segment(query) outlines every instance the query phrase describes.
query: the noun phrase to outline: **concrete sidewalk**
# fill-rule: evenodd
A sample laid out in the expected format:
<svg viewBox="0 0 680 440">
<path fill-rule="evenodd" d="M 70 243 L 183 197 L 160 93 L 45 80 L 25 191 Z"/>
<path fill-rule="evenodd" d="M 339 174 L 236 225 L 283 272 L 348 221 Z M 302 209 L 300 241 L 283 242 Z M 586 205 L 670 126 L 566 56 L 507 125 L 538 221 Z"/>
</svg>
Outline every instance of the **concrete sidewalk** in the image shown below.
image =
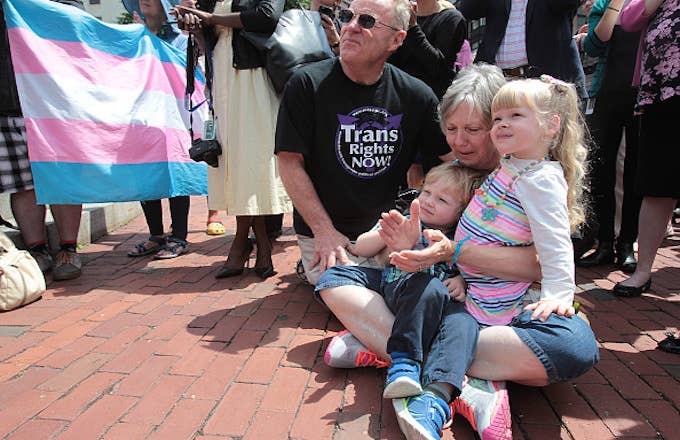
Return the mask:
<svg viewBox="0 0 680 440">
<path fill-rule="evenodd" d="M 82 249 L 85 265 L 81 279 L 50 283 L 42 300 L 12 312 L 0 314 L 0 438 L 15 439 L 257 439 L 401 439 L 391 404 L 381 398 L 385 371 L 371 369 L 333 370 L 323 363 L 324 346 L 343 327 L 310 297 L 312 289 L 298 280 L 293 269 L 299 256 L 288 215 L 283 235 L 275 245 L 274 265 L 280 274 L 263 282 L 249 271 L 234 279 L 216 280 L 213 276 L 223 262 L 234 231 L 233 216 L 227 223 L 227 234 L 218 238 L 205 235 L 205 197 L 193 197 L 190 220 L 191 253 L 173 260 L 155 261 L 147 257 L 132 259 L 125 254 L 148 233 L 142 216 Z M 601 345 L 601 361 L 594 370 L 574 381 L 541 388 L 509 387 L 516 439 L 680 438 L 680 357 L 655 350 L 665 331 L 677 331 L 680 320 L 680 227 L 674 237 L 665 241 L 658 256 L 651 291 L 640 298 L 621 300 L 608 293 L 613 284 L 625 277 L 612 267 L 578 271 L 578 295 Z M 468 439 L 475 437 L 467 422 L 458 416 L 443 438 Z"/>
</svg>

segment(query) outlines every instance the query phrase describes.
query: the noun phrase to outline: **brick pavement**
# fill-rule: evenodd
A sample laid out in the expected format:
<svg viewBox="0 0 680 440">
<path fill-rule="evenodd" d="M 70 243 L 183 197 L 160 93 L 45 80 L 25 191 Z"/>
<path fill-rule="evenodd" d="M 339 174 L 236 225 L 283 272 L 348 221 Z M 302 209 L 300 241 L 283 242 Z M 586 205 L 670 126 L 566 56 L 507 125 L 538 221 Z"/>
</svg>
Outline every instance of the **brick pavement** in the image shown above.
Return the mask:
<svg viewBox="0 0 680 440">
<path fill-rule="evenodd" d="M 284 235 L 275 245 L 274 264 L 280 274 L 263 282 L 250 273 L 232 279 L 216 280 L 213 275 L 224 259 L 234 226 L 233 217 L 226 222 L 228 235 L 213 238 L 204 234 L 205 198 L 193 198 L 190 222 L 191 253 L 174 260 L 129 259 L 125 253 L 146 236 L 142 217 L 81 250 L 86 263 L 83 276 L 77 280 L 50 284 L 42 300 L 15 311 L 0 314 L 0 438 L 16 439 L 258 439 L 402 439 L 390 404 L 381 398 L 384 373 L 373 369 L 335 370 L 325 366 L 322 357 L 326 344 L 342 326 L 310 298 L 311 288 L 299 282 L 293 271 L 298 254 L 292 232 L 290 215 L 285 218 Z M 676 237 L 665 241 L 657 261 L 653 291 L 638 299 L 618 300 L 607 291 L 623 275 L 611 268 L 578 271 L 579 295 L 600 343 L 602 360 L 596 368 L 575 381 L 539 388 L 509 386 L 516 439 L 679 438 L 680 381 L 680 357 L 654 350 L 666 330 L 677 330 L 680 320 L 680 231 L 676 226 Z M 469 439 L 475 437 L 466 421 L 456 417 L 453 429 L 445 431 L 444 439 Z"/>
</svg>

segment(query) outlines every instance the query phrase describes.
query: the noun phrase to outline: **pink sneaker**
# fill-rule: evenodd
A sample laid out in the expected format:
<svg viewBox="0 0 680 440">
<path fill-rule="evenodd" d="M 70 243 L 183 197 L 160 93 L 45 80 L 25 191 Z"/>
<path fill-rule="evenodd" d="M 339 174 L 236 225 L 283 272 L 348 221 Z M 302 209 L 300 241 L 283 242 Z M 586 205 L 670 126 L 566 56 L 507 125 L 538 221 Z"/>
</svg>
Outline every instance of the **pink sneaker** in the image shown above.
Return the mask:
<svg viewBox="0 0 680 440">
<path fill-rule="evenodd" d="M 328 365 L 335 368 L 345 368 L 368 367 L 372 366 L 378 368 L 383 368 L 389 366 L 389 362 L 381 360 L 378 355 L 369 350 L 357 339 L 349 332 L 349 331 L 345 330 L 333 337 L 326 350 L 324 357 L 324 362 Z"/>
<path fill-rule="evenodd" d="M 457 413 L 463 415 L 469 422 L 474 430 L 478 432 L 482 440 L 512 440 L 512 424 L 508 393 L 505 382 L 483 380 L 468 376 L 468 381 L 464 383 L 461 395 L 450 404 L 452 416 Z"/>
</svg>

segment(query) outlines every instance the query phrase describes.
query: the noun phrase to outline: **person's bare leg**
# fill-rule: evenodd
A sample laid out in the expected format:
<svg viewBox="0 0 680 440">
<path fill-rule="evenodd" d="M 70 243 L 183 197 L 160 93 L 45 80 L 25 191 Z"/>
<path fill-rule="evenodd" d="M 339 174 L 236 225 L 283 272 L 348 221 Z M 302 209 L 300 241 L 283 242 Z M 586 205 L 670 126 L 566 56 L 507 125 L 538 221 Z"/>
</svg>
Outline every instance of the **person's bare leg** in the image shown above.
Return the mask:
<svg viewBox="0 0 680 440">
<path fill-rule="evenodd" d="M 59 234 L 60 242 L 63 243 L 77 243 L 78 233 L 81 219 L 82 205 L 50 205 L 50 209 L 52 213 Z"/>
<path fill-rule="evenodd" d="M 620 285 L 641 287 L 651 276 L 652 266 L 658 250 L 664 238 L 668 222 L 669 222 L 676 204 L 676 200 L 671 198 L 648 197 L 644 197 L 641 206 L 639 218 L 638 247 L 638 263 L 635 272 L 626 280 Z"/>
<path fill-rule="evenodd" d="M 10 200 L 11 208 L 15 219 L 21 231 L 24 243 L 28 247 L 46 242 L 45 229 L 45 214 L 46 210 L 44 205 L 37 205 L 36 200 L 35 193 L 33 189 L 10 194 Z"/>
<path fill-rule="evenodd" d="M 511 327 L 501 326 L 491 326 L 480 331 L 477 349 L 473 362 L 468 371 L 469 375 L 482 379 L 511 381 L 530 386 L 543 386 L 548 384 L 547 374 L 543 365 L 530 348 L 526 346 Z"/>
<path fill-rule="evenodd" d="M 320 291 L 321 298 L 338 319 L 359 341 L 385 361 L 389 362 L 390 358 L 386 351 L 387 341 L 391 333 L 394 320 L 394 316 L 385 304 L 383 298 L 375 292 L 360 286 L 340 286 Z"/>
</svg>

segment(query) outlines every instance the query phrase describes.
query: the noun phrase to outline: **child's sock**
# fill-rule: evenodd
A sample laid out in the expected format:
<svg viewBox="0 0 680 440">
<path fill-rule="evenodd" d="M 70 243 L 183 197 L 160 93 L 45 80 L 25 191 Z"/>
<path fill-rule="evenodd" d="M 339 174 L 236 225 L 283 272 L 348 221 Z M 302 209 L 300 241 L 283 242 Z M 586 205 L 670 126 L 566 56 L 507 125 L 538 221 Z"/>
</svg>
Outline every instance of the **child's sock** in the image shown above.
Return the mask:
<svg viewBox="0 0 680 440">
<path fill-rule="evenodd" d="M 433 393 L 444 400 L 445 402 L 450 403 L 454 397 L 447 387 L 440 385 L 437 383 L 431 383 L 425 387 L 424 391 L 429 391 Z"/>
</svg>

